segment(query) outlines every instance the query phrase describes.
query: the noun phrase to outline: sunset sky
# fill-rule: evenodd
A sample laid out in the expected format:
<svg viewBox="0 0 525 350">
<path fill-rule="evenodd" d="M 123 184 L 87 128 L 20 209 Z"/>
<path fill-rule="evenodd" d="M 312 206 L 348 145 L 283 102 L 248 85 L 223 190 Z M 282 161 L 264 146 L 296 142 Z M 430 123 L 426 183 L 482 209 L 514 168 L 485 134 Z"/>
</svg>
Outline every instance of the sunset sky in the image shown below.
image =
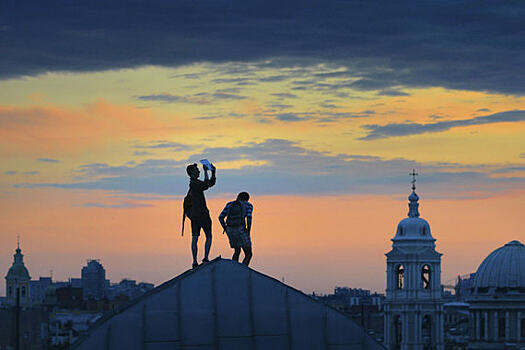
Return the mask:
<svg viewBox="0 0 525 350">
<path fill-rule="evenodd" d="M 412 168 L 419 173 L 417 184 L 421 216 L 429 221 L 442 261 L 442 281 L 451 284 L 457 275 L 474 272 L 487 254 L 511 240 L 525 241 L 523 212 L 525 200 L 525 3 L 514 1 L 252 1 L 222 0 L 0 1 L 0 271 L 8 272 L 19 233 L 25 262 L 33 279 L 51 274 L 56 281 L 78 276 L 87 258 L 100 259 L 113 283 L 128 278 L 159 284 L 191 268 L 190 232 L 180 237 L 182 203 L 188 184 L 185 166 L 206 157 L 217 166 L 217 185 L 206 192 L 214 227 L 213 256 L 231 257 L 231 250 L 216 218 L 225 204 L 240 191 L 250 192 L 254 206 L 254 268 L 304 291 L 329 292 L 337 285 L 385 291 L 385 258 L 398 222 L 406 216 Z M 6 295 L 3 277 L 0 282 L 0 295 Z"/>
</svg>

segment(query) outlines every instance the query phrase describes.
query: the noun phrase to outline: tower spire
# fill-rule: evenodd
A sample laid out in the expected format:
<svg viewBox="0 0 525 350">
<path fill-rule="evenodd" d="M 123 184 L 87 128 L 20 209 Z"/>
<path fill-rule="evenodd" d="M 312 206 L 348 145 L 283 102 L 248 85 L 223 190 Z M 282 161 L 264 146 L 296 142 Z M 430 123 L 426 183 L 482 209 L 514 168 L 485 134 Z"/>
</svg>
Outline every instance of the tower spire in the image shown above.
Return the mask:
<svg viewBox="0 0 525 350">
<path fill-rule="evenodd" d="M 411 185 L 412 183 L 412 192 L 408 198 L 410 202 L 409 205 L 409 211 L 408 216 L 411 217 L 419 217 L 420 215 L 418 209 L 419 203 L 418 205 L 419 196 L 415 193 L 416 187 L 416 177 L 418 173 L 417 174 L 414 168 L 412 172 L 408 174 L 412 176 Z"/>
<path fill-rule="evenodd" d="M 420 175 L 417 173 L 416 172 L 414 168 L 412 172 L 408 174 L 412 176 L 411 184 L 412 182 L 412 190 L 415 191 L 416 187 L 416 176 Z"/>
</svg>

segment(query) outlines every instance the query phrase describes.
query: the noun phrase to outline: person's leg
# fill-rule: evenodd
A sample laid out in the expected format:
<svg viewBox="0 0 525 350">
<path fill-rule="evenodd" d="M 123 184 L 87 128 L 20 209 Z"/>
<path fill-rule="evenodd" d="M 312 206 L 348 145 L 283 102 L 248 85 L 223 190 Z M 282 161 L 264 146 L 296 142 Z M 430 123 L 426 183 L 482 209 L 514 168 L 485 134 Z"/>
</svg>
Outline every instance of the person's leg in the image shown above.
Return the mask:
<svg viewBox="0 0 525 350">
<path fill-rule="evenodd" d="M 204 262 L 205 262 L 209 261 L 209 253 L 211 248 L 212 240 L 212 224 L 211 219 L 209 216 L 204 223 L 203 221 L 203 230 L 205 234 L 206 238 L 205 245 L 205 255 L 203 261 Z"/>
<path fill-rule="evenodd" d="M 194 267 L 198 265 L 197 258 L 197 254 L 198 248 L 197 244 L 200 233 L 201 224 L 196 220 L 192 220 L 191 224 L 192 232 L 192 239 L 191 248 L 192 252 L 193 262 L 192 266 Z"/>
<path fill-rule="evenodd" d="M 245 254 L 243 261 L 241 262 L 247 266 L 248 266 L 253 255 L 251 246 L 247 246 L 249 247 L 242 247 L 243 252 L 244 250 L 244 256 Z"/>
<path fill-rule="evenodd" d="M 234 253 L 232 257 L 232 261 L 233 260 L 238 262 L 239 261 L 239 257 L 241 252 L 241 248 L 240 247 L 236 247 L 235 249 L 234 247 Z"/>
<path fill-rule="evenodd" d="M 192 266 L 194 267 L 198 265 L 197 258 L 197 253 L 198 249 L 197 245 L 199 236 L 192 236 L 191 250 L 192 250 L 193 263 Z"/>
</svg>

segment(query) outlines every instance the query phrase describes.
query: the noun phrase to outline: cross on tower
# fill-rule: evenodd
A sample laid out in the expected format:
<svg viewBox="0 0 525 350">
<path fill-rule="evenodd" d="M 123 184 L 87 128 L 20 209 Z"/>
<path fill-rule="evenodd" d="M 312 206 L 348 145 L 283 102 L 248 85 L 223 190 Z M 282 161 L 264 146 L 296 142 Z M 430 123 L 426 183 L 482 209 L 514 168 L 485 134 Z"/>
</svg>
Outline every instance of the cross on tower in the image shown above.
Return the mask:
<svg viewBox="0 0 525 350">
<path fill-rule="evenodd" d="M 20 246 L 20 235 L 17 235 L 17 247 L 19 250 Z"/>
<path fill-rule="evenodd" d="M 412 173 L 410 173 L 408 174 L 412 176 L 412 182 L 411 180 L 412 186 L 412 190 L 415 190 L 416 188 L 415 184 L 416 182 L 416 176 L 418 176 L 418 173 L 415 172 L 415 169 L 413 169 Z"/>
</svg>

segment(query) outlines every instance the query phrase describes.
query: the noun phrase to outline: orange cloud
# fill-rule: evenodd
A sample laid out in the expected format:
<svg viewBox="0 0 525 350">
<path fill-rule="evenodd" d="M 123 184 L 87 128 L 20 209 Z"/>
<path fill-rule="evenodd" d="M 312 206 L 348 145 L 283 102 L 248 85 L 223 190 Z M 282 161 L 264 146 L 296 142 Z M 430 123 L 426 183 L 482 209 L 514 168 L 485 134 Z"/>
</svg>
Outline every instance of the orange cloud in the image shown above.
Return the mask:
<svg viewBox="0 0 525 350">
<path fill-rule="evenodd" d="M 18 154 L 32 154 L 40 152 L 57 152 L 72 153 L 79 152 L 88 146 L 125 139 L 148 139 L 160 137 L 173 133 L 173 129 L 181 130 L 186 127 L 182 119 L 176 117 L 169 123 L 162 121 L 148 109 L 141 109 L 131 105 L 113 105 L 100 98 L 95 102 L 79 108 L 69 108 L 51 105 L 26 107 L 0 106 L 0 135 L 3 155 Z"/>
</svg>

